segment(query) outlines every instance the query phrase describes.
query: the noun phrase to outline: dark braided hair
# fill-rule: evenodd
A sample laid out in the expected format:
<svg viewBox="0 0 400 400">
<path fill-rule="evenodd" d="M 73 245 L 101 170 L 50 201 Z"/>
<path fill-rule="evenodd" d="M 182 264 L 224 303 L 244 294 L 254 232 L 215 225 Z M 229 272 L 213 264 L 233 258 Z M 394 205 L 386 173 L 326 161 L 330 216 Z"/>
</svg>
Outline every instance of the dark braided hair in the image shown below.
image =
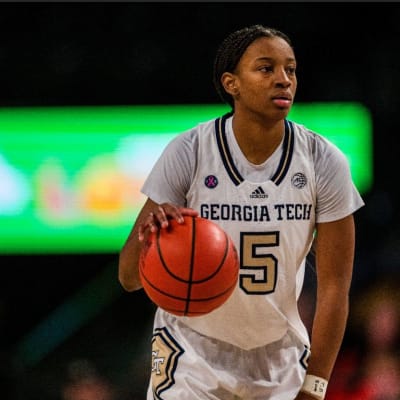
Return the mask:
<svg viewBox="0 0 400 400">
<path fill-rule="evenodd" d="M 270 37 L 268 38 L 278 37 L 283 39 L 292 47 L 291 41 L 287 35 L 280 31 L 272 28 L 257 24 L 237 30 L 224 39 L 217 51 L 216 56 L 214 61 L 213 80 L 214 85 L 218 94 L 224 102 L 228 103 L 234 109 L 234 104 L 232 96 L 226 92 L 221 82 L 222 75 L 226 72 L 234 72 L 234 71 L 242 56 L 250 44 L 260 37 Z"/>
</svg>

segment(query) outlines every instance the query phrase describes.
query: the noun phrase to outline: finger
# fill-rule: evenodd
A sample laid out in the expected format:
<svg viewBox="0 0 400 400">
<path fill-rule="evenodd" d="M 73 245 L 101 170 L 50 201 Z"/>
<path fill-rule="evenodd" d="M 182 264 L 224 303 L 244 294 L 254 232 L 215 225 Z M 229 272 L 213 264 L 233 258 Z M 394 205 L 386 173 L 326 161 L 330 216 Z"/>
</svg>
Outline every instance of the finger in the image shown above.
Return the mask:
<svg viewBox="0 0 400 400">
<path fill-rule="evenodd" d="M 138 228 L 138 235 L 139 241 L 143 241 L 145 237 L 145 233 L 146 229 L 148 229 L 152 232 L 156 232 L 158 228 L 155 222 L 154 217 L 154 213 L 150 212 L 144 223 L 140 224 Z"/>
<path fill-rule="evenodd" d="M 181 207 L 177 210 L 177 214 L 176 218 L 179 223 L 183 223 L 184 222 L 184 218 L 185 216 L 192 217 L 196 217 L 200 214 L 195 210 L 191 208 Z"/>
<path fill-rule="evenodd" d="M 145 234 L 144 235 L 145 229 L 143 224 L 140 224 L 138 228 L 138 238 L 141 243 L 144 240 Z"/>
<path fill-rule="evenodd" d="M 182 224 L 184 222 L 184 218 L 179 208 L 175 207 L 174 207 L 172 212 L 171 213 L 171 214 L 176 221 L 180 224 Z"/>
<path fill-rule="evenodd" d="M 156 223 L 155 222 L 155 216 L 153 212 L 150 212 L 148 219 L 149 219 L 148 225 L 151 232 L 156 232 L 158 228 Z"/>
<path fill-rule="evenodd" d="M 191 208 L 181 207 L 180 210 L 181 215 L 185 215 L 195 217 L 199 215 L 198 211 L 194 209 Z"/>
<path fill-rule="evenodd" d="M 198 211 L 195 210 L 191 208 L 181 207 L 175 207 L 173 213 L 173 215 L 175 219 L 178 223 L 183 223 L 184 221 L 184 217 L 187 216 L 192 217 L 196 217 L 199 215 Z"/>
<path fill-rule="evenodd" d="M 157 215 L 159 222 L 162 228 L 166 228 L 168 225 L 168 220 L 167 215 L 163 207 L 161 205 L 157 207 L 159 211 Z"/>
<path fill-rule="evenodd" d="M 159 220 L 161 225 L 163 228 L 168 226 L 168 219 L 173 219 L 177 221 L 178 223 L 182 223 L 183 222 L 183 218 L 180 212 L 178 207 L 172 204 L 168 203 L 159 204 L 157 216 Z"/>
</svg>

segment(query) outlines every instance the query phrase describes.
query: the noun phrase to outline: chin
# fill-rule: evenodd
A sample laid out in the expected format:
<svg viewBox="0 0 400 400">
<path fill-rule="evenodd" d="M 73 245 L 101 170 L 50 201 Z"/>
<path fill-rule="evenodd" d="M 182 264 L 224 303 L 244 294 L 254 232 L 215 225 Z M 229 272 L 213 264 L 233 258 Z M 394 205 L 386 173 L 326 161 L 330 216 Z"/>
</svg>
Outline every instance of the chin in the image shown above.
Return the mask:
<svg viewBox="0 0 400 400">
<path fill-rule="evenodd" d="M 275 118 L 279 120 L 281 119 L 285 119 L 288 115 L 290 111 L 290 108 L 281 108 L 283 109 L 278 109 L 275 113 Z"/>
</svg>

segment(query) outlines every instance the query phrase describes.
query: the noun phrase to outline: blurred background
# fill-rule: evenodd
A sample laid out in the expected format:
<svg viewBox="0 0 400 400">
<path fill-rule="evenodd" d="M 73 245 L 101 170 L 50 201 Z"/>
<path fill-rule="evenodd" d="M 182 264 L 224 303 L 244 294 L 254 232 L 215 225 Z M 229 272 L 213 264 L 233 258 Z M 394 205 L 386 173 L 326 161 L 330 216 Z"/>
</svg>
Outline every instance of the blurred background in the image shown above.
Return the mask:
<svg viewBox="0 0 400 400">
<path fill-rule="evenodd" d="M 217 46 L 229 32 L 257 22 L 280 29 L 292 38 L 298 62 L 298 91 L 296 99 L 300 119 L 316 117 L 309 107 L 331 104 L 330 124 L 342 126 L 341 113 L 349 104 L 356 107 L 353 124 L 358 136 L 349 151 L 361 154 L 357 172 L 364 177 L 360 189 L 367 205 L 356 214 L 357 244 L 348 329 L 329 388 L 328 399 L 400 400 L 399 323 L 400 244 L 396 161 L 400 143 L 397 130 L 400 82 L 400 5 L 393 3 L 227 3 L 15 3 L 0 3 L 0 263 L 3 276 L 0 282 L 0 398 L 14 400 L 129 400 L 144 399 L 150 367 L 150 339 L 154 307 L 142 292 L 124 293 L 117 280 L 118 252 L 134 221 L 141 198 L 138 190 L 147 170 L 170 137 L 194 123 L 220 113 L 224 109 L 212 86 L 212 65 Z M 311 327 L 315 274 L 308 268 L 300 305 L 305 322 Z M 307 117 L 300 112 L 302 105 L 307 111 Z"/>
</svg>

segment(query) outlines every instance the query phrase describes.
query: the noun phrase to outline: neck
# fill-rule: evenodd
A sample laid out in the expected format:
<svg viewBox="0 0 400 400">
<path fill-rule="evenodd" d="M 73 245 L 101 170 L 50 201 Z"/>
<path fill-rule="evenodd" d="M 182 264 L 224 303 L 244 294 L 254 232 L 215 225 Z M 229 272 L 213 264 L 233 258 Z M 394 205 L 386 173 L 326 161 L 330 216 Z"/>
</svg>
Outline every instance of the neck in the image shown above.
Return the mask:
<svg viewBox="0 0 400 400">
<path fill-rule="evenodd" d="M 268 159 L 280 144 L 284 135 L 285 125 L 284 120 L 274 121 L 263 121 L 244 119 L 234 113 L 232 125 L 234 134 L 238 144 L 241 150 L 247 159 L 254 164 L 260 164 Z"/>
</svg>

